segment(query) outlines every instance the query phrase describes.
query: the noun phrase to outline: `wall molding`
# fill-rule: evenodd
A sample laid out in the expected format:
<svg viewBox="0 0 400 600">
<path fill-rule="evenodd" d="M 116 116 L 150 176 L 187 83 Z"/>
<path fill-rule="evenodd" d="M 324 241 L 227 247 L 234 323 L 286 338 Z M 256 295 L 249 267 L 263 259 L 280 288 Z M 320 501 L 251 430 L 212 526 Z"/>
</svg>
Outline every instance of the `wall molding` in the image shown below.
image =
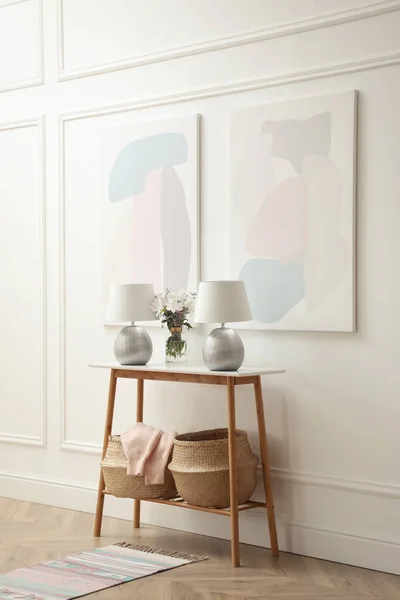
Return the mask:
<svg viewBox="0 0 400 600">
<path fill-rule="evenodd" d="M 36 118 L 15 122 L 0 124 L 0 132 L 24 128 L 37 127 L 39 132 L 38 152 L 39 156 L 38 167 L 38 196 L 39 200 L 38 211 L 39 252 L 40 286 L 40 321 L 41 325 L 40 346 L 40 364 L 41 380 L 39 392 L 40 398 L 40 436 L 26 436 L 17 434 L 0 432 L 0 442 L 11 444 L 35 446 L 45 448 L 47 444 L 47 284 L 46 261 L 46 191 L 45 180 L 46 158 L 45 135 L 45 116 Z"/>
<path fill-rule="evenodd" d="M 261 78 L 248 79 L 218 86 L 205 87 L 194 90 L 150 97 L 123 103 L 107 105 L 92 109 L 86 109 L 64 113 L 59 116 L 61 125 L 68 121 L 97 117 L 126 112 L 151 108 L 177 103 L 182 103 L 227 95 L 247 92 L 266 88 L 275 87 L 319 79 L 400 65 L 400 51 L 392 53 L 377 55 L 362 59 L 357 59 L 350 61 L 345 61 L 329 64 L 323 67 L 308 68 L 295 71 L 288 71 L 282 74 Z"/>
<path fill-rule="evenodd" d="M 81 490 L 91 492 L 97 494 L 97 489 L 96 487 L 72 482 L 50 479 L 28 475 L 18 474 L 7 472 L 0 472 L 0 478 L 5 479 L 18 481 L 30 483 L 37 483 L 42 485 L 46 485 L 58 487 L 65 489 Z"/>
<path fill-rule="evenodd" d="M 101 456 L 102 452 L 102 446 L 98 444 L 94 444 L 85 442 L 80 442 L 66 439 L 66 402 L 63 403 L 61 418 L 61 440 L 60 449 L 72 452 L 77 452 L 83 454 L 97 455 Z"/>
<path fill-rule="evenodd" d="M 271 27 L 260 30 L 248 31 L 229 36 L 212 39 L 190 45 L 175 47 L 159 52 L 138 55 L 128 58 L 104 63 L 100 63 L 74 70 L 66 70 L 65 65 L 65 37 L 63 0 L 58 0 L 58 81 L 65 81 L 108 73 L 131 68 L 227 49 L 289 36 L 358 21 L 391 13 L 400 10 L 400 0 L 383 0 L 367 4 L 360 7 L 330 13 L 325 15 L 280 23 Z"/>
<path fill-rule="evenodd" d="M 273 467 L 272 472 L 274 479 L 281 480 L 302 485 L 313 486 L 336 489 L 352 493 L 384 496 L 400 499 L 400 485 L 391 483 L 382 483 L 355 479 L 339 478 L 293 470 Z M 260 477 L 261 475 L 261 467 L 258 467 Z"/>
<path fill-rule="evenodd" d="M 4 8 L 5 7 L 22 3 L 26 2 L 28 0 L 0 0 L 0 8 Z"/>
<path fill-rule="evenodd" d="M 30 446 L 34 446 L 44 448 L 46 447 L 46 441 L 44 440 L 43 433 L 39 436 L 35 436 L 21 435 L 9 433 L 0 433 L 0 443 L 4 443 L 17 445 Z M 43 412 L 40 413 L 43 415 Z M 42 423 L 42 417 L 41 420 Z"/>
<path fill-rule="evenodd" d="M 3 4 L 0 3 L 0 10 L 11 5 L 34 1 L 36 6 L 36 25 L 37 47 L 38 73 L 34 77 L 27 79 L 7 83 L 0 85 L 0 93 L 12 91 L 43 85 L 44 83 L 44 46 L 43 23 L 43 0 L 8 0 Z"/>
</svg>

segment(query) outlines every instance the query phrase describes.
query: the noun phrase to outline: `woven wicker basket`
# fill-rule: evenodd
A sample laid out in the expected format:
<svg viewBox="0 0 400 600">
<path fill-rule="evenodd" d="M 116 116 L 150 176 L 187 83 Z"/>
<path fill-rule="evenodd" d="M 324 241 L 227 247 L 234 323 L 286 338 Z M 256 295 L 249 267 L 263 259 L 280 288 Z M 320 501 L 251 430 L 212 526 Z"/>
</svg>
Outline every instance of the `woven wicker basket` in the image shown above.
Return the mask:
<svg viewBox="0 0 400 600">
<path fill-rule="evenodd" d="M 165 468 L 165 483 L 162 485 L 145 485 L 143 476 L 137 476 L 127 475 L 127 460 L 121 443 L 120 436 L 113 435 L 109 437 L 109 441 L 106 453 L 101 465 L 106 487 L 106 491 L 117 497 L 142 499 L 149 498 L 168 498 L 176 496 L 177 492 L 173 478 L 169 470 Z"/>
<path fill-rule="evenodd" d="M 228 435 L 228 429 L 215 429 L 180 435 L 175 438 L 172 462 L 168 466 L 173 475 L 178 492 L 184 500 L 193 505 L 222 508 L 230 505 L 229 478 Z M 254 492 L 256 485 L 256 470 L 258 459 L 252 452 L 249 445 L 246 432 L 237 430 L 236 437 L 238 491 L 238 504 L 246 503 Z"/>
</svg>

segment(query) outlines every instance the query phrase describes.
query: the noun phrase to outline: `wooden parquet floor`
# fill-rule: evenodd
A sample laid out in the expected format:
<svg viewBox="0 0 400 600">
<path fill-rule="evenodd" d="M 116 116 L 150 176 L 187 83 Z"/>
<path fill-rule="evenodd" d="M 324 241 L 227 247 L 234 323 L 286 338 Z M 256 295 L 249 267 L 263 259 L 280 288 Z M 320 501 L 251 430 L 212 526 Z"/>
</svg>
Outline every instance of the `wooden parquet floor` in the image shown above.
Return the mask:
<svg viewBox="0 0 400 600">
<path fill-rule="evenodd" d="M 314 559 L 282 553 L 278 559 L 273 559 L 268 550 L 246 545 L 241 546 L 242 567 L 234 570 L 230 565 L 230 543 L 216 539 L 147 526 L 135 531 L 129 522 L 105 517 L 103 527 L 103 537 L 97 540 L 92 537 L 93 515 L 14 500 L 0 499 L 0 572 L 6 571 L 122 540 L 133 541 L 160 548 L 167 548 L 210 556 L 208 561 L 190 565 L 103 591 L 89 596 L 92 600 L 248 600 L 252 599 L 307 600 L 400 600 L 400 577 Z"/>
</svg>

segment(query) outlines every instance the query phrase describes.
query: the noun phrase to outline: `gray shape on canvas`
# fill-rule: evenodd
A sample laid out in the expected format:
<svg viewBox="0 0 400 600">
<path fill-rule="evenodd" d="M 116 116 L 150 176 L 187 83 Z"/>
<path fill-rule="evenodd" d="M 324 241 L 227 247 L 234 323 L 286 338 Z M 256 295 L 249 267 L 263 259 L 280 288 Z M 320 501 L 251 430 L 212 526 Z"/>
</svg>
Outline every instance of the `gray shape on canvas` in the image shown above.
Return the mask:
<svg viewBox="0 0 400 600">
<path fill-rule="evenodd" d="M 269 133 L 273 135 L 272 155 L 281 158 L 287 159 L 298 173 L 301 173 L 303 162 L 307 155 L 316 154 L 329 156 L 331 146 L 331 113 L 326 111 L 315 115 L 307 119 L 291 119 L 275 121 L 265 121 L 262 125 L 262 133 Z"/>
<path fill-rule="evenodd" d="M 161 178 L 161 233 L 163 248 L 163 274 L 164 288 L 176 291 L 182 288 L 186 289 L 188 285 L 191 257 L 191 237 L 189 216 L 187 210 L 185 192 L 180 179 L 173 167 L 168 167 L 163 170 Z"/>
</svg>

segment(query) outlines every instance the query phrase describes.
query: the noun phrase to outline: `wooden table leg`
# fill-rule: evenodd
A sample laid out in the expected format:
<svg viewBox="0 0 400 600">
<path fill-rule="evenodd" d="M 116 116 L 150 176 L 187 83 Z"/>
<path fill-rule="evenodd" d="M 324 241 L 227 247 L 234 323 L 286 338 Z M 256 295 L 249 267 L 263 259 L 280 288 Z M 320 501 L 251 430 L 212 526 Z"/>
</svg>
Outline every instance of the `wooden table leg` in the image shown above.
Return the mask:
<svg viewBox="0 0 400 600">
<path fill-rule="evenodd" d="M 269 530 L 272 556 L 276 557 L 279 556 L 279 550 L 276 526 L 272 487 L 271 474 L 268 453 L 266 430 L 262 391 L 261 380 L 259 375 L 255 384 L 254 383 L 259 438 L 263 475 Z"/>
<path fill-rule="evenodd" d="M 109 391 L 105 426 L 103 442 L 102 459 L 104 458 L 107 448 L 109 436 L 111 435 L 112 429 L 114 410 L 116 390 L 117 380 L 114 370 L 111 370 L 110 376 Z M 105 484 L 102 471 L 100 468 L 100 474 L 98 490 L 97 502 L 94 529 L 94 536 L 98 538 L 101 534 L 101 530 L 104 504 L 104 496 Z"/>
<path fill-rule="evenodd" d="M 136 418 L 136 422 L 143 422 L 143 412 L 144 390 L 144 379 L 137 379 L 137 397 Z M 134 499 L 134 507 L 133 528 L 140 528 L 140 515 L 141 503 L 139 499 Z"/>
<path fill-rule="evenodd" d="M 235 404 L 235 389 L 234 378 L 228 376 L 227 380 L 228 398 L 228 437 L 229 459 L 230 500 L 231 522 L 231 548 L 232 566 L 236 567 L 240 566 L 239 533 L 238 511 L 237 492 L 237 474 L 236 429 Z"/>
</svg>

